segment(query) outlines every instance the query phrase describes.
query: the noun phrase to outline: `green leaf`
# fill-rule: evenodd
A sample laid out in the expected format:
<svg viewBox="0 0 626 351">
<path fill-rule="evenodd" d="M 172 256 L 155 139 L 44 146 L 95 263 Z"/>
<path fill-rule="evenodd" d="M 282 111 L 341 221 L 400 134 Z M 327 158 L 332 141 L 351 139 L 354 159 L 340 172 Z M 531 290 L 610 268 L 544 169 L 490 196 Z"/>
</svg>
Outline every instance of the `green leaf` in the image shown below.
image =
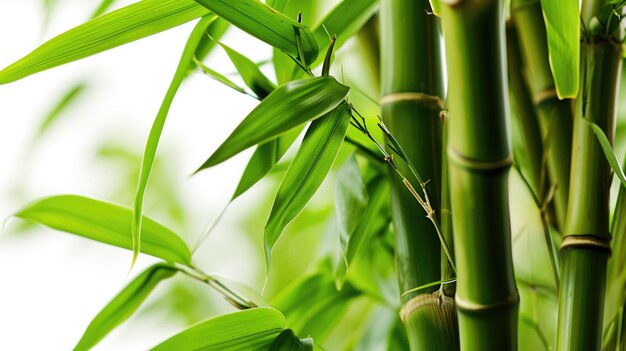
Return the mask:
<svg viewBox="0 0 626 351">
<path fill-rule="evenodd" d="M 232 198 L 233 200 L 245 192 L 268 173 L 278 162 L 297 138 L 301 131 L 301 128 L 295 128 L 279 137 L 259 145 L 256 149 L 248 163 Z"/>
<path fill-rule="evenodd" d="M 560 99 L 571 98 L 576 98 L 579 87 L 580 43 L 580 25 L 579 0 L 541 0 L 541 4 L 546 28 L 548 44 L 550 66 L 552 70 L 556 88 L 557 94 Z"/>
<path fill-rule="evenodd" d="M 614 152 L 610 142 L 606 136 L 603 130 L 596 124 L 585 119 L 585 121 L 589 124 L 597 138 L 597 139 L 600 144 L 606 158 L 611 168 L 621 182 L 622 186 L 626 187 L 626 176 Z"/>
<path fill-rule="evenodd" d="M 216 40 L 219 40 L 226 32 L 230 27 L 230 23 L 218 17 L 218 18 L 209 25 L 206 31 L 207 35 L 203 36 L 196 50 L 195 57 L 196 59 L 201 60 L 205 59 L 210 52 L 215 48 L 217 44 Z"/>
<path fill-rule="evenodd" d="M 196 172 L 216 165 L 228 159 L 242 151 L 254 145 L 265 142 L 299 125 L 322 116 L 340 104 L 347 95 L 349 88 L 339 83 L 333 77 L 318 77 L 293 81 L 279 87 L 264 99 L 239 125 L 226 140 Z"/>
<path fill-rule="evenodd" d="M 384 211 L 384 207 L 388 205 L 389 197 L 389 186 L 384 176 L 378 176 L 367 183 L 367 191 L 369 195 L 369 200 L 360 220 L 355 228 L 347 238 L 341 238 L 342 248 L 346 264 L 346 273 L 354 260 L 362 253 L 366 243 L 370 242 L 373 236 L 383 231 L 385 231 L 389 224 L 389 216 L 387 211 Z M 343 272 L 339 272 L 339 278 L 341 278 Z M 338 279 L 341 286 L 342 280 L 343 279 Z"/>
<path fill-rule="evenodd" d="M 353 232 L 357 227 L 368 205 L 368 193 L 362 177 L 356 157 L 352 154 L 344 163 L 338 171 L 336 177 L 334 203 L 335 213 L 339 226 L 339 235 L 342 252 L 345 260 L 350 238 Z"/>
<path fill-rule="evenodd" d="M 207 75 L 221 83 L 234 90 L 240 93 L 244 94 L 248 94 L 244 88 L 238 85 L 231 80 L 227 77 L 216 71 L 208 67 L 198 60 L 194 58 L 194 61 L 199 68 Z"/>
<path fill-rule="evenodd" d="M 270 346 L 269 350 L 276 351 L 313 351 L 314 345 L 312 338 L 300 339 L 297 337 L 291 329 L 285 329 L 274 341 Z"/>
<path fill-rule="evenodd" d="M 22 219 L 32 221 L 54 229 L 70 233 L 104 243 L 132 250 L 132 240 L 130 231 L 132 215 L 131 210 L 120 206 L 76 195 L 60 195 L 41 199 L 20 210 L 15 216 Z M 141 251 L 146 254 L 161 258 L 166 261 L 190 265 L 191 261 L 190 251 L 182 239 L 169 229 L 149 218 L 144 217 Z"/>
<path fill-rule="evenodd" d="M 318 25 L 316 25 L 313 33 L 317 42 L 323 47 L 327 47 L 330 43 L 329 34 L 337 36 L 335 49 L 340 48 L 346 40 L 355 34 L 378 10 L 379 0 L 344 0 L 330 11 Z M 317 65 L 322 62 L 323 58 L 321 56 L 316 62 Z"/>
<path fill-rule="evenodd" d="M 287 6 L 290 0 L 268 0 L 267 2 L 268 6 L 269 6 L 276 10 L 280 12 L 283 12 Z"/>
<path fill-rule="evenodd" d="M 132 227 L 133 249 L 133 258 L 131 266 L 135 263 L 140 248 L 142 228 L 142 223 L 143 201 L 150 174 L 163 128 L 171 105 L 178 90 L 186 76 L 191 66 L 197 48 L 209 24 L 217 18 L 212 14 L 202 18 L 197 24 L 193 30 L 186 44 L 178 66 L 151 128 L 145 148 L 141 166 L 137 189 L 135 194 Z"/>
<path fill-rule="evenodd" d="M 272 249 L 280 237 L 285 228 L 302 210 L 315 193 L 326 177 L 331 168 L 343 142 L 351 116 L 347 106 L 344 103 L 323 117 L 311 123 L 304 137 L 301 147 L 289 167 L 279 187 L 269 218 L 265 227 L 264 240 L 267 267 L 269 271 Z"/>
<path fill-rule="evenodd" d="M 440 17 L 442 8 L 441 5 L 441 0 L 429 0 L 429 1 L 431 8 L 432 13 L 436 16 Z"/>
<path fill-rule="evenodd" d="M 170 338 L 152 349 L 152 351 L 233 351 L 256 350 L 267 350 L 277 336 L 281 333 L 285 326 L 285 318 L 279 311 L 269 308 L 255 308 L 219 316 L 199 323 Z"/>
<path fill-rule="evenodd" d="M 262 73 L 257 65 L 252 61 L 238 52 L 222 43 L 218 41 L 218 43 L 225 51 L 241 76 L 247 86 L 256 94 L 259 99 L 263 99 L 268 96 L 271 92 L 275 90 L 276 85 L 272 82 Z"/>
<path fill-rule="evenodd" d="M 300 45 L 302 50 L 304 63 L 310 64 L 318 57 L 318 46 L 309 28 L 288 17 L 257 0 L 194 0 L 227 21 L 253 36 L 273 46 L 294 57 L 298 57 L 298 46 L 295 38 L 300 37 Z"/>
<path fill-rule="evenodd" d="M 114 4 L 116 0 L 102 0 L 99 5 L 96 9 L 91 16 L 92 19 L 100 16 L 109 10 Z"/>
<path fill-rule="evenodd" d="M 134 279 L 104 307 L 92 321 L 87 328 L 74 350 L 77 351 L 89 350 L 100 341 L 114 329 L 130 317 L 138 308 L 158 284 L 163 280 L 171 277 L 179 270 L 172 265 L 164 263 L 158 263 L 145 270 Z"/>
<path fill-rule="evenodd" d="M 144 0 L 96 18 L 72 29 L 46 42 L 26 56 L 0 72 L 0 84 L 6 84 L 45 70 L 90 56 L 163 31 L 177 26 L 207 14 L 207 10 L 190 0 Z"/>
<path fill-rule="evenodd" d="M 84 82 L 80 82 L 72 86 L 69 90 L 68 89 L 65 93 L 44 119 L 37 130 L 35 138 L 38 139 L 45 134 L 52 124 L 58 120 L 58 119 L 66 110 L 85 90 L 88 85 Z"/>
</svg>

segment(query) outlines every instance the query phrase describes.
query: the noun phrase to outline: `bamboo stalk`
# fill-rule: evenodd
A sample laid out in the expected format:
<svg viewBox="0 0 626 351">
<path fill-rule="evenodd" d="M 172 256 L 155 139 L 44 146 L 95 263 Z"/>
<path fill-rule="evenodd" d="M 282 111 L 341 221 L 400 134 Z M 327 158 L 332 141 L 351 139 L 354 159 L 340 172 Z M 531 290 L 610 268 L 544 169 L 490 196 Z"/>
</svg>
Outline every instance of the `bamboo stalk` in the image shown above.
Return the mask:
<svg viewBox="0 0 626 351">
<path fill-rule="evenodd" d="M 514 21 L 518 29 L 518 36 L 523 60 L 522 64 L 528 81 L 533 102 L 535 104 L 547 158 L 547 169 L 551 184 L 556 184 L 557 188 L 554 198 L 554 223 L 556 228 L 563 229 L 568 202 L 573 116 L 573 105 L 571 100 L 559 100 L 557 96 L 553 78 L 549 63 L 546 30 L 539 0 L 514 0 L 511 5 Z M 549 188 L 544 186 L 543 190 Z"/>
<path fill-rule="evenodd" d="M 430 203 L 439 217 L 441 185 L 441 121 L 439 117 L 444 90 L 438 18 L 429 14 L 428 0 L 382 0 L 380 13 L 381 27 L 381 104 L 383 120 L 423 179 L 428 180 L 427 189 Z M 436 230 L 423 209 L 396 174 L 390 174 L 391 186 L 392 215 L 394 226 L 398 279 L 401 293 L 441 280 L 440 261 L 446 257 L 441 254 L 441 247 Z M 414 292 L 403 294 L 401 315 L 408 334 L 411 350 L 458 350 L 457 324 L 453 298 L 437 293 L 438 286 L 434 285 Z M 399 166 L 412 184 L 419 184 L 408 167 L 399 162 Z"/>
<path fill-rule="evenodd" d="M 459 322 L 460 345 L 463 350 L 517 350 L 517 314 L 519 299 L 513 273 L 508 194 L 508 173 L 512 160 L 508 138 L 508 109 L 505 48 L 505 34 L 503 0 L 443 0 L 443 20 L 449 83 L 449 143 L 448 150 L 450 174 L 452 213 L 457 273 L 456 303 Z"/>
<path fill-rule="evenodd" d="M 610 167 L 588 122 L 593 122 L 601 128 L 612 143 L 614 135 L 617 97 L 622 58 L 621 44 L 611 35 L 583 34 L 581 44 L 581 88 L 578 95 L 574 125 L 570 194 L 564 240 L 561 247 L 562 263 L 562 285 L 560 291 L 557 342 L 557 350 L 593 350 L 601 348 L 603 311 L 607 264 L 610 252 L 609 213 L 609 196 L 611 180 Z M 600 8 L 591 2 L 583 5 L 583 20 L 587 25 Z"/>
</svg>

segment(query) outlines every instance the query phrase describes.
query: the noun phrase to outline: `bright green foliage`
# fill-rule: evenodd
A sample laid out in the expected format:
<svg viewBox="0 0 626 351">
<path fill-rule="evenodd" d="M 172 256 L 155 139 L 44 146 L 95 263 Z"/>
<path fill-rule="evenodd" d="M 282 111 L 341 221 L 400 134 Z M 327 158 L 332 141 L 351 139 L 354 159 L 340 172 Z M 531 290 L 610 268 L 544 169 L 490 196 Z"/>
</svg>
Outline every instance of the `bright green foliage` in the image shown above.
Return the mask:
<svg viewBox="0 0 626 351">
<path fill-rule="evenodd" d="M 152 351 L 193 351 L 197 350 L 210 351 L 229 351 L 268 350 L 274 339 L 285 329 L 285 318 L 279 311 L 269 308 L 256 308 L 223 315 L 207 320 L 189 328 L 165 341 L 152 349 Z"/>
<path fill-rule="evenodd" d="M 45 70 L 90 56 L 163 31 L 177 26 L 207 14 L 207 10 L 190 0 L 144 0 L 92 20 L 76 27 L 48 41 L 20 60 L 0 72 L 0 84 L 6 84 Z"/>
<path fill-rule="evenodd" d="M 274 83 L 272 82 L 262 73 L 257 65 L 249 59 L 235 50 L 222 43 L 218 42 L 227 54 L 247 86 L 256 94 L 259 99 L 263 99 L 269 95 L 276 87 Z"/>
<path fill-rule="evenodd" d="M 93 13 L 91 17 L 92 19 L 96 17 L 100 16 L 105 13 L 109 10 L 109 8 L 113 6 L 116 0 L 102 0 L 99 5 Z"/>
<path fill-rule="evenodd" d="M 431 8 L 433 14 L 437 16 L 441 16 L 441 0 L 429 0 Z"/>
<path fill-rule="evenodd" d="M 207 75 L 228 87 L 238 92 L 243 94 L 247 94 L 246 90 L 242 87 L 235 83 L 227 77 L 220 73 L 208 67 L 198 60 L 194 58 L 194 61 L 199 68 Z"/>
<path fill-rule="evenodd" d="M 179 270 L 172 265 L 164 263 L 160 263 L 152 266 L 145 270 L 129 283 L 119 294 L 114 297 L 92 321 L 73 351 L 89 350 L 108 334 L 112 330 L 131 316 L 157 285 L 163 280 L 171 277 Z"/>
<path fill-rule="evenodd" d="M 268 350 L 283 351 L 313 351 L 314 344 L 312 338 L 300 339 L 298 338 L 291 329 L 285 329 L 274 341 Z"/>
<path fill-rule="evenodd" d="M 63 113 L 74 101 L 83 94 L 87 86 L 86 82 L 79 82 L 71 87 L 65 93 L 53 108 L 48 114 L 40 125 L 36 133 L 36 138 L 40 138 L 41 136 L 45 134 L 50 127 Z"/>
<path fill-rule="evenodd" d="M 550 67 L 551 67 L 558 96 L 562 99 L 569 98 L 576 98 L 579 89 L 580 45 L 580 23 L 579 0 L 541 0 L 541 2 L 546 28 L 548 43 Z"/>
<path fill-rule="evenodd" d="M 621 182 L 622 186 L 626 187 L 626 177 L 614 152 L 610 142 L 606 136 L 603 130 L 596 124 L 588 121 L 589 125 L 592 129 L 598 140 L 606 158 L 611 168 Z"/>
<path fill-rule="evenodd" d="M 323 117 L 311 123 L 304 137 L 302 144 L 283 179 L 278 190 L 274 204 L 265 228 L 264 239 L 264 244 L 267 266 L 269 268 L 272 250 L 288 223 L 292 221 L 302 210 L 320 186 L 331 168 L 343 142 L 351 116 L 347 106 L 342 104 L 338 107 Z"/>
<path fill-rule="evenodd" d="M 133 259 L 132 264 L 134 264 L 140 249 L 142 226 L 143 201 L 150 174 L 156 154 L 158 145 L 169 110 L 179 88 L 186 76 L 189 69 L 193 62 L 194 55 L 202 38 L 205 34 L 207 27 L 217 18 L 213 15 L 209 15 L 201 19 L 195 27 L 190 36 L 187 42 L 178 66 L 150 131 L 143 156 L 137 188 L 134 201 L 133 221 L 132 226 L 133 250 Z"/>
<path fill-rule="evenodd" d="M 299 125 L 322 116 L 339 105 L 348 94 L 349 88 L 339 83 L 333 77 L 317 77 L 290 82 L 279 87 L 268 96 L 246 117 L 224 142 L 197 171 L 217 165 L 242 151 L 254 145 L 265 142 Z"/>
<path fill-rule="evenodd" d="M 314 62 L 318 55 L 318 49 L 317 44 L 309 28 L 274 10 L 270 7 L 257 0 L 195 0 L 195 1 L 229 22 L 255 37 L 273 46 L 294 57 L 299 57 L 298 47 L 299 46 L 303 56 L 299 58 L 306 64 Z"/>
<path fill-rule="evenodd" d="M 39 223 L 54 229 L 70 233 L 104 243 L 128 249 L 132 249 L 131 227 L 132 211 L 124 207 L 84 197 L 72 195 L 61 195 L 41 199 L 25 207 L 14 215 L 19 218 Z M 144 216 L 141 243 L 141 252 L 172 262 L 190 265 L 192 261 L 190 251 L 182 239 L 169 229 Z"/>
</svg>

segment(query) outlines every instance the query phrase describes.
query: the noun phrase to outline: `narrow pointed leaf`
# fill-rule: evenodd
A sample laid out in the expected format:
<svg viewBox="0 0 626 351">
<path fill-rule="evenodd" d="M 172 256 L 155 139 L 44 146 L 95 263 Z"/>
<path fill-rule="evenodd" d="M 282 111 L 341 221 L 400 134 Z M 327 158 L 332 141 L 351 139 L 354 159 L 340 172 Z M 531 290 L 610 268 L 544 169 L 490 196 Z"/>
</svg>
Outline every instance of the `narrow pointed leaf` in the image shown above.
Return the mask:
<svg viewBox="0 0 626 351">
<path fill-rule="evenodd" d="M 227 21 L 253 36 L 273 46 L 294 57 L 298 56 L 296 39 L 298 33 L 303 54 L 303 61 L 310 64 L 318 57 L 318 46 L 309 28 L 288 17 L 257 0 L 194 0 Z"/>
<path fill-rule="evenodd" d="M 293 81 L 279 87 L 269 95 L 253 110 L 199 169 L 197 171 L 214 166 L 228 159 L 246 149 L 254 145 L 265 142 L 299 125 L 322 116 L 340 104 L 347 95 L 349 88 L 339 83 L 333 77 L 318 77 Z"/>
<path fill-rule="evenodd" d="M 40 125 L 36 133 L 36 138 L 39 138 L 46 133 L 50 126 L 56 122 L 60 116 L 62 116 L 64 111 L 84 92 L 87 86 L 86 82 L 79 82 L 73 86 L 68 90 L 65 93 L 44 119 Z"/>
<path fill-rule="evenodd" d="M 580 25 L 579 0 L 541 0 L 541 4 L 546 28 L 547 35 L 550 65 L 554 78 L 557 94 L 560 99 L 569 98 L 576 98 L 579 89 L 580 41 Z"/>
<path fill-rule="evenodd" d="M 60 195 L 42 199 L 27 206 L 15 214 L 16 217 L 38 223 L 54 229 L 70 233 L 104 243 L 132 250 L 131 226 L 132 210 L 112 204 L 76 195 Z M 167 261 L 188 265 L 192 264 L 190 251 L 182 239 L 169 229 L 144 216 L 141 252 L 146 254 L 161 258 Z"/>
<path fill-rule="evenodd" d="M 114 4 L 116 0 L 101 0 L 99 5 L 96 9 L 91 16 L 92 19 L 96 17 L 98 17 L 107 12 Z"/>
<path fill-rule="evenodd" d="M 133 259 L 131 265 L 133 265 L 140 250 L 142 221 L 143 201 L 150 174 L 156 153 L 158 145 L 170 107 L 178 90 L 186 76 L 192 64 L 195 52 L 209 24 L 216 19 L 215 15 L 211 14 L 202 18 L 194 28 L 187 42 L 178 66 L 151 128 L 145 148 L 141 166 L 137 189 L 135 194 L 132 227 L 133 249 Z"/>
<path fill-rule="evenodd" d="M 320 46 L 326 48 L 330 43 L 330 36 L 337 35 L 335 49 L 339 49 L 347 39 L 354 35 L 376 12 L 378 9 L 379 0 L 343 0 L 325 16 L 323 20 L 316 26 L 313 33 Z M 323 58 L 319 57 L 316 63 L 320 64 Z"/>
<path fill-rule="evenodd" d="M 235 50 L 220 42 L 217 42 L 225 51 L 236 68 L 246 85 L 256 94 L 259 99 L 263 99 L 268 96 L 277 86 L 266 77 L 255 63 Z"/>
<path fill-rule="evenodd" d="M 606 136 L 603 130 L 596 124 L 592 122 L 587 121 L 595 134 L 597 139 L 600 144 L 606 158 L 611 168 L 621 182 L 622 186 L 626 187 L 626 176 L 614 152 L 610 142 Z"/>
<path fill-rule="evenodd" d="M 172 265 L 164 263 L 160 263 L 152 266 L 141 273 L 135 278 L 102 309 L 89 325 L 74 350 L 75 351 L 85 351 L 90 349 L 100 341 L 114 329 L 126 320 L 134 313 L 153 290 L 162 280 L 172 277 L 178 270 Z"/>
<path fill-rule="evenodd" d="M 238 85 L 231 80 L 229 78 L 205 65 L 201 62 L 195 59 L 193 60 L 199 68 L 207 75 L 221 83 L 234 90 L 238 92 L 243 94 L 247 94 L 246 90 L 242 87 Z"/>
<path fill-rule="evenodd" d="M 264 242 L 267 266 L 269 268 L 272 250 L 288 223 L 292 221 L 302 210 L 315 193 L 326 177 L 331 168 L 343 142 L 351 116 L 347 106 L 342 104 L 323 117 L 311 123 L 304 137 L 301 147 L 289 167 L 279 187 L 269 218 L 265 227 Z"/>
<path fill-rule="evenodd" d="M 269 350 L 276 351 L 313 351 L 314 347 L 313 338 L 299 339 L 290 328 L 283 331 L 279 335 L 270 346 Z"/>
<path fill-rule="evenodd" d="M 276 10 L 280 12 L 283 12 L 287 6 L 290 0 L 268 0 L 267 2 L 268 6 L 269 6 Z"/>
<path fill-rule="evenodd" d="M 242 194 L 255 184 L 268 173 L 278 162 L 297 138 L 301 131 L 301 128 L 296 128 L 284 134 L 283 135 L 258 146 L 252 156 L 246 167 L 238 185 L 232 198 L 233 200 Z"/>
<path fill-rule="evenodd" d="M 367 207 L 368 201 L 368 193 L 362 177 L 356 157 L 352 154 L 344 163 L 338 171 L 336 176 L 335 185 L 334 208 L 339 227 L 339 235 L 342 252 L 345 259 L 350 237 L 358 225 Z"/>
<path fill-rule="evenodd" d="M 6 84 L 45 70 L 90 56 L 163 31 L 177 26 L 207 14 L 207 10 L 203 7 L 190 0 L 144 0 L 96 18 L 72 29 L 46 42 L 23 58 L 6 68 L 0 72 L 0 84 Z"/>
<path fill-rule="evenodd" d="M 269 308 L 255 308 L 219 316 L 199 323 L 170 338 L 152 349 L 152 351 L 195 351 L 199 350 L 206 351 L 233 351 L 256 350 L 268 350 L 273 341 L 283 330 L 285 326 L 285 318 L 279 311 Z"/>
</svg>

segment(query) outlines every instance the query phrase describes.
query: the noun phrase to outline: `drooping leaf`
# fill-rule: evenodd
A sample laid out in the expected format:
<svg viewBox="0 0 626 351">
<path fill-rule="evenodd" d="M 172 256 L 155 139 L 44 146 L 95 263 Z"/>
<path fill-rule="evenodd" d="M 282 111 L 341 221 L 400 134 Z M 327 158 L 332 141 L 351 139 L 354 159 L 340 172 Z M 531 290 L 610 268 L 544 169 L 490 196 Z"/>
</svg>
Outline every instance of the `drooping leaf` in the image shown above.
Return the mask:
<svg viewBox="0 0 626 351">
<path fill-rule="evenodd" d="M 141 273 L 135 278 L 103 308 L 88 326 L 82 337 L 74 349 L 74 351 L 78 351 L 89 350 L 100 341 L 114 329 L 130 317 L 138 308 L 154 289 L 158 283 L 174 275 L 178 270 L 173 265 L 164 263 L 159 263 L 150 267 Z"/>
<path fill-rule="evenodd" d="M 330 36 L 336 35 L 337 37 L 335 45 L 335 49 L 340 48 L 347 39 L 352 36 L 375 14 L 378 9 L 379 0 L 344 0 L 331 10 L 315 28 L 313 33 L 320 46 L 326 48 L 330 43 Z M 315 64 L 322 63 L 322 57 L 319 57 Z"/>
<path fill-rule="evenodd" d="M 48 41 L 24 57 L 0 72 L 0 84 L 6 84 L 45 70 L 90 56 L 163 31 L 177 26 L 207 14 L 208 11 L 191 0 L 144 0 L 96 18 L 72 29 Z"/>
<path fill-rule="evenodd" d="M 610 143 L 603 130 L 596 124 L 587 120 L 585 120 L 589 125 L 592 129 L 598 141 L 611 168 L 621 182 L 622 186 L 626 187 L 626 176 L 616 156 Z"/>
<path fill-rule="evenodd" d="M 140 249 L 142 226 L 143 201 L 150 174 L 157 150 L 158 145 L 170 107 L 179 88 L 186 76 L 192 64 L 195 52 L 209 24 L 217 18 L 212 14 L 202 18 L 197 24 L 193 30 L 186 44 L 178 66 L 168 89 L 153 123 L 144 151 L 134 203 L 132 227 L 133 249 L 133 258 L 131 266 L 134 264 Z"/>
<path fill-rule="evenodd" d="M 312 338 L 300 339 L 297 337 L 291 329 L 287 329 L 283 330 L 270 346 L 269 350 L 276 351 L 313 351 L 314 345 Z"/>
<path fill-rule="evenodd" d="M 299 37 L 304 62 L 308 64 L 314 62 L 318 55 L 318 46 L 309 28 L 288 17 L 257 0 L 194 0 L 227 21 L 253 36 L 273 46 L 294 57 L 298 57 L 298 44 L 295 39 Z"/>
<path fill-rule="evenodd" d="M 36 133 L 35 138 L 40 138 L 50 127 L 77 98 L 83 93 L 87 86 L 86 82 L 79 82 L 71 87 L 61 98 L 50 111 L 46 116 L 43 121 L 39 126 Z"/>
<path fill-rule="evenodd" d="M 91 16 L 92 19 L 96 17 L 100 16 L 109 10 L 114 4 L 116 0 L 101 0 L 100 3 L 96 9 Z"/>
<path fill-rule="evenodd" d="M 131 226 L 132 210 L 112 204 L 76 195 L 60 195 L 41 199 L 25 207 L 15 214 L 16 217 L 38 223 L 54 229 L 70 233 L 104 243 L 132 250 Z M 149 218 L 143 217 L 143 224 L 141 252 L 172 262 L 188 265 L 191 263 L 191 255 L 189 249 L 181 238 L 169 229 Z"/>
<path fill-rule="evenodd" d="M 282 157 L 293 143 L 301 132 L 301 128 L 294 128 L 294 129 L 278 137 L 258 146 L 252 156 L 246 167 L 238 185 L 232 198 L 233 200 L 242 194 L 267 174 Z"/>
<path fill-rule="evenodd" d="M 256 350 L 268 350 L 273 341 L 283 330 L 285 326 L 285 318 L 279 311 L 269 308 L 253 308 L 219 316 L 199 323 L 168 339 L 152 349 L 152 351 L 195 351 L 199 350 L 206 351 L 233 351 Z"/>
<path fill-rule="evenodd" d="M 216 71 L 203 64 L 203 63 L 196 59 L 193 60 L 199 68 L 207 75 L 221 83 L 234 90 L 242 94 L 247 94 L 246 90 L 242 87 L 238 85 L 231 80 L 227 77 Z"/>
<path fill-rule="evenodd" d="M 236 68 L 246 85 L 256 94 L 259 99 L 263 99 L 268 96 L 277 86 L 266 77 L 255 63 L 235 50 L 220 42 L 217 42 L 225 51 Z"/>
<path fill-rule="evenodd" d="M 576 98 L 579 87 L 580 43 L 580 17 L 579 4 L 578 0 L 541 0 L 541 5 L 545 22 L 547 35 L 550 66 L 552 71 L 555 83 L 557 94 L 560 99 L 571 98 Z"/>
<path fill-rule="evenodd" d="M 340 104 L 347 95 L 349 88 L 339 83 L 333 77 L 319 77 L 293 81 L 279 87 L 270 94 L 245 118 L 226 140 L 197 171 L 217 165 L 242 151 L 254 145 L 265 142 L 299 125 L 322 116 Z"/>
<path fill-rule="evenodd" d="M 315 193 L 326 177 L 331 168 L 343 142 L 351 116 L 347 106 L 342 104 L 323 117 L 311 123 L 304 137 L 301 147 L 289 167 L 280 185 L 269 217 L 265 227 L 264 240 L 267 268 L 269 269 L 272 249 L 280 237 L 285 228 L 302 210 Z"/>
<path fill-rule="evenodd" d="M 346 160 L 337 173 L 335 184 L 334 205 L 335 213 L 339 226 L 339 234 L 342 251 L 344 258 L 348 250 L 349 239 L 353 232 L 357 227 L 367 207 L 368 199 L 368 194 L 367 189 L 363 181 L 357 160 L 353 154 Z"/>
</svg>

